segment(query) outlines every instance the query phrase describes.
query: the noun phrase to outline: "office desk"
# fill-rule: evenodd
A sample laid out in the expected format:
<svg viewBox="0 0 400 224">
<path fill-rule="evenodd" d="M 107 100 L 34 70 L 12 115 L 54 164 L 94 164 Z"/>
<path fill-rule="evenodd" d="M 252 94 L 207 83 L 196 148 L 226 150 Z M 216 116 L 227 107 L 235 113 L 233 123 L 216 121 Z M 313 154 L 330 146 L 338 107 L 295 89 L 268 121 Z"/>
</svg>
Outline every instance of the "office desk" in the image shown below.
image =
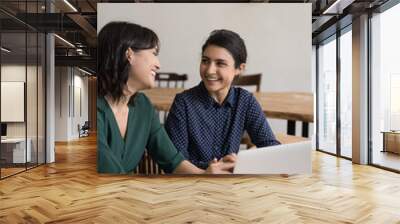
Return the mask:
<svg viewBox="0 0 400 224">
<path fill-rule="evenodd" d="M 32 142 L 30 138 L 26 138 L 28 139 L 25 143 L 25 138 L 7 138 L 1 140 L 1 153 L 2 159 L 4 159 L 7 164 L 13 163 L 14 164 L 29 162 L 31 161 L 31 148 Z M 26 147 L 25 146 L 26 142 L 28 143 Z"/>
<path fill-rule="evenodd" d="M 312 93 L 288 92 L 256 92 L 254 95 L 261 106 L 263 111 L 268 118 L 275 118 L 288 120 L 288 134 L 293 135 L 295 134 L 295 121 L 303 121 L 302 133 L 303 137 L 308 137 L 308 123 L 312 122 L 314 121 L 313 114 L 313 97 Z M 157 110 L 162 111 L 169 111 L 176 94 L 181 92 L 185 89 L 179 88 L 156 88 L 143 91 L 150 99 Z"/>
</svg>

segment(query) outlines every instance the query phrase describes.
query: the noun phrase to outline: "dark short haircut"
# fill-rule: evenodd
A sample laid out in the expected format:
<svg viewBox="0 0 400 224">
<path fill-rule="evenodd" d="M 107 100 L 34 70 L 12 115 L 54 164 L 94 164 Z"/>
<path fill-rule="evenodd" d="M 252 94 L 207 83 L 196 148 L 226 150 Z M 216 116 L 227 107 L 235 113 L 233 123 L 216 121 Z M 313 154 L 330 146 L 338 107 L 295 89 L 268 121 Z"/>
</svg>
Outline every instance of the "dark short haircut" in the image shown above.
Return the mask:
<svg viewBox="0 0 400 224">
<path fill-rule="evenodd" d="M 98 92 L 99 97 L 108 95 L 112 97 L 112 99 L 118 101 L 123 97 L 123 90 L 125 87 L 129 77 L 130 64 L 129 63 L 126 56 L 126 52 L 130 47 L 133 51 L 137 51 L 155 48 L 159 49 L 159 40 L 154 31 L 136 24 L 125 22 L 110 22 L 102 28 L 98 35 L 98 58 L 97 62 Z"/>
<path fill-rule="evenodd" d="M 246 63 L 247 57 L 247 52 L 245 44 L 243 39 L 236 33 L 232 31 L 228 30 L 220 29 L 222 30 L 215 30 L 210 33 L 210 35 L 202 47 L 202 54 L 208 46 L 213 45 L 224 48 L 231 54 L 235 62 L 235 68 L 239 68 L 239 67 L 242 63 Z"/>
</svg>

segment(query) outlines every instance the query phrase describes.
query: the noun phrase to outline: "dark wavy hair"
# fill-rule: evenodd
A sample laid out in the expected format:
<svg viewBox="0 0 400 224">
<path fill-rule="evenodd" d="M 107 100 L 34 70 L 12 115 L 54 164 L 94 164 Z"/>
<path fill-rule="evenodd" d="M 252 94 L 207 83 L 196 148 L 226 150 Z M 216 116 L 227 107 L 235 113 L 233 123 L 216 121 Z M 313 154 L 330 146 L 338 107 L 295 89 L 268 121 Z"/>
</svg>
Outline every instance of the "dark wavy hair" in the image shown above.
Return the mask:
<svg viewBox="0 0 400 224">
<path fill-rule="evenodd" d="M 125 22 L 110 22 L 102 28 L 98 35 L 98 57 L 97 59 L 98 95 L 103 97 L 107 95 L 111 96 L 113 100 L 118 101 L 124 97 L 123 90 L 125 87 L 128 80 L 130 65 L 126 56 L 126 51 L 130 48 L 134 51 L 156 48 L 159 49 L 159 40 L 154 31 L 136 24 Z"/>
<path fill-rule="evenodd" d="M 224 48 L 231 54 L 235 62 L 235 66 L 236 70 L 242 63 L 246 63 L 247 57 L 247 52 L 246 47 L 244 41 L 238 34 L 234 32 L 229 30 L 222 29 L 220 30 L 215 30 L 210 33 L 210 35 L 202 47 L 202 54 L 208 46 L 213 45 Z"/>
</svg>

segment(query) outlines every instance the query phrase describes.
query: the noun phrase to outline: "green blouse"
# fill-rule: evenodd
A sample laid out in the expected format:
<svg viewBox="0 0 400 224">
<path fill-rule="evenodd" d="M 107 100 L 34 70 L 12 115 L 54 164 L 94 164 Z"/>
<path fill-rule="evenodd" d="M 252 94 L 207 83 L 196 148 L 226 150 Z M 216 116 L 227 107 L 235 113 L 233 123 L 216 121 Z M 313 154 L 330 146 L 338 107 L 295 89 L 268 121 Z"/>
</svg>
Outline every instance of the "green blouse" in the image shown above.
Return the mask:
<svg viewBox="0 0 400 224">
<path fill-rule="evenodd" d="M 146 148 L 151 156 L 166 173 L 172 173 L 175 169 L 185 158 L 177 150 L 169 138 L 164 128 L 161 126 L 158 115 L 148 98 L 142 93 L 137 93 L 128 104 L 129 108 L 127 130 L 126 129 L 125 140 L 121 135 L 114 114 L 104 97 L 97 98 L 97 169 L 99 173 L 129 173 L 133 171 L 139 163 Z"/>
</svg>

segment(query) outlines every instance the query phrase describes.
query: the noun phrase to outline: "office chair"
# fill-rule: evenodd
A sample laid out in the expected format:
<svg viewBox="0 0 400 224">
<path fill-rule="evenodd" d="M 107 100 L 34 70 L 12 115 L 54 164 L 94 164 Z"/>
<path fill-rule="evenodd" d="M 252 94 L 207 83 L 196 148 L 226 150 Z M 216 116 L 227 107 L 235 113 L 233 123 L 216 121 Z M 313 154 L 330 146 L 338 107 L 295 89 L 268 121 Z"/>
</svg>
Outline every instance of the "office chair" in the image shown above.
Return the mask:
<svg viewBox="0 0 400 224">
<path fill-rule="evenodd" d="M 85 121 L 85 122 L 81 127 L 78 123 L 78 128 L 79 138 L 82 137 L 87 137 L 89 135 L 89 131 L 90 127 L 89 121 Z"/>
</svg>

